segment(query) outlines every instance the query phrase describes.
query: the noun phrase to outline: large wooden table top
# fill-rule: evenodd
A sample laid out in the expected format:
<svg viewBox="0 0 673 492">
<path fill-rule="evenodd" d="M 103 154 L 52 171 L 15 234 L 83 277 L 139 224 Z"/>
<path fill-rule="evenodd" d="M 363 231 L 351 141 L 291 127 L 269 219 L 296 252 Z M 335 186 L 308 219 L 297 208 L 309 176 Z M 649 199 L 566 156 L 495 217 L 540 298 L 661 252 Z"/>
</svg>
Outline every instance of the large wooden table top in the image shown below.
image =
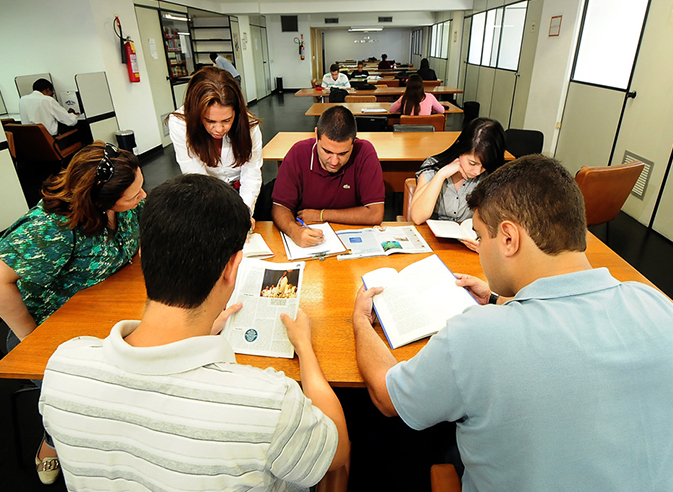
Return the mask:
<svg viewBox="0 0 673 492">
<path fill-rule="evenodd" d="M 459 132 L 358 132 L 358 138 L 370 141 L 375 148 L 380 161 L 391 161 L 398 162 L 402 161 L 421 162 L 429 156 L 438 154 L 453 144 L 460 134 Z M 287 153 L 294 144 L 302 139 L 315 138 L 315 132 L 279 132 L 263 147 L 263 161 L 282 161 Z M 509 152 L 505 152 L 505 160 L 511 160 L 515 158 Z"/>
<path fill-rule="evenodd" d="M 386 102 L 363 102 L 361 103 L 345 102 L 343 103 L 313 103 L 309 109 L 305 113 L 306 116 L 319 116 L 327 109 L 334 106 L 343 106 L 347 108 L 355 115 L 367 115 L 369 116 L 398 114 L 400 113 L 390 113 L 389 110 L 392 103 Z M 457 106 L 447 102 L 439 102 L 445 107 L 445 113 L 463 113 L 463 110 Z M 366 113 L 362 110 L 374 108 L 386 110 L 384 112 Z"/>
<path fill-rule="evenodd" d="M 375 90 L 357 90 L 352 88 L 346 89 L 350 94 L 384 96 L 401 96 L 404 92 L 406 88 L 404 87 L 382 87 Z M 457 88 L 450 86 L 437 86 L 433 87 L 425 87 L 425 92 L 435 95 L 440 94 L 451 94 L 462 93 L 463 91 Z M 329 90 L 320 90 L 313 88 L 305 88 L 298 90 L 295 94 L 296 97 L 321 97 L 329 95 Z"/>
<path fill-rule="evenodd" d="M 355 294 L 360 286 L 362 274 L 381 267 L 393 267 L 398 270 L 429 255 L 427 254 L 396 254 L 389 256 L 340 261 L 334 257 L 321 261 L 308 261 L 305 269 L 300 304 L 311 320 L 314 346 L 318 359 L 328 381 L 335 386 L 362 386 L 363 382 L 356 363 L 351 320 Z M 0 361 L 0 377 L 11 378 L 41 379 L 49 357 L 60 344 L 76 336 L 106 337 L 114 324 L 120 320 L 141 318 L 145 307 L 146 297 L 139 259 L 131 263 L 102 283 L 80 291 Z M 454 273 L 468 273 L 484 279 L 478 256 L 456 241 L 435 238 L 426 225 L 417 227 L 434 251 Z M 589 233 L 587 255 L 593 267 L 607 266 L 614 277 L 622 281 L 635 280 L 653 285 L 620 257 Z M 237 362 L 263 368 L 271 366 L 299 381 L 298 360 L 237 355 Z M 276 255 L 270 262 L 287 262 L 279 232 L 270 222 L 258 222 L 256 228 Z M 406 360 L 412 357 L 428 342 L 424 339 L 392 351 L 398 360 Z M 379 325 L 376 332 L 385 340 Z M 342 229 L 348 226 L 334 225 L 335 229 Z"/>
</svg>

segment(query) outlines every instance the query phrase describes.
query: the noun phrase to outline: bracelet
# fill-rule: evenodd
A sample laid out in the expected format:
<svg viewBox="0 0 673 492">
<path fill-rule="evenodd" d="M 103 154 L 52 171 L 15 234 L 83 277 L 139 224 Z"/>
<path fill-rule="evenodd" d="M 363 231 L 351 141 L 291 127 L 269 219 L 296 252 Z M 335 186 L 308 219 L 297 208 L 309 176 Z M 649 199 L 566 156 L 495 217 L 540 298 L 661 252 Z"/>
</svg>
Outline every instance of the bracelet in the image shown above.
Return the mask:
<svg viewBox="0 0 673 492">
<path fill-rule="evenodd" d="M 490 304 L 497 304 L 497 303 L 499 296 L 497 293 L 491 292 L 488 302 Z"/>
<path fill-rule="evenodd" d="M 323 214 L 325 210 L 326 209 L 322 209 L 320 213 L 320 222 L 323 222 Z"/>
</svg>

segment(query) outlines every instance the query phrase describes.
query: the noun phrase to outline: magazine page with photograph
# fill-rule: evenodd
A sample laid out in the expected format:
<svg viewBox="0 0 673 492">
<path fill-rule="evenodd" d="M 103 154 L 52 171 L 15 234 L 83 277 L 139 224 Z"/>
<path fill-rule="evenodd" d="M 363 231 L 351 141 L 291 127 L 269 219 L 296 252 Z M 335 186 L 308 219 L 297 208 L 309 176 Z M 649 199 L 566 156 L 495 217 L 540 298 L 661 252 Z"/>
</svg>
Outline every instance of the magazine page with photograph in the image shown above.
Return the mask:
<svg viewBox="0 0 673 492">
<path fill-rule="evenodd" d="M 305 262 L 275 263 L 254 259 L 244 258 L 239 267 L 236 282 L 236 286 L 228 305 L 242 301 L 243 308 L 230 317 L 222 332 L 236 353 L 260 356 L 294 358 L 294 349 L 287 336 L 286 329 L 280 318 L 280 313 L 287 313 L 292 319 L 296 319 Z"/>
<path fill-rule="evenodd" d="M 388 255 L 398 253 L 432 253 L 432 249 L 414 226 L 377 226 L 372 228 L 340 230 L 337 234 L 341 241 L 349 249 L 349 254 L 339 255 L 338 260 Z"/>
</svg>

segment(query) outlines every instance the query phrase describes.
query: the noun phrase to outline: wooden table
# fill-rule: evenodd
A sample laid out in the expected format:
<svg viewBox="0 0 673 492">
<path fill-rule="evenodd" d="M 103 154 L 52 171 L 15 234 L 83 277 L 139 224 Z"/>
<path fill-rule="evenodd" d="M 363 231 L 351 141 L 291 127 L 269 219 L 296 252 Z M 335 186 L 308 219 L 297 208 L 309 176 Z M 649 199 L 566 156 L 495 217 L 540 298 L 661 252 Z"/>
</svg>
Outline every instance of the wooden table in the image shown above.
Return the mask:
<svg viewBox="0 0 673 492">
<path fill-rule="evenodd" d="M 311 319 L 315 351 L 327 379 L 333 386 L 362 386 L 363 382 L 356 363 L 351 319 L 355 295 L 361 283 L 360 277 L 369 271 L 389 265 L 399 270 L 412 263 L 428 256 L 427 254 L 398 254 L 393 256 L 340 261 L 333 257 L 322 261 L 308 261 L 305 270 L 300 305 Z M 141 319 L 146 299 L 140 264 L 138 259 L 100 284 L 80 291 L 0 361 L 0 378 L 41 379 L 48 359 L 59 344 L 77 336 L 106 337 L 115 323 L 125 319 Z M 435 252 L 453 272 L 471 274 L 484 279 L 478 256 L 454 240 L 435 238 L 426 226 L 417 226 Z M 606 266 L 616 278 L 623 281 L 634 280 L 653 285 L 615 253 L 589 233 L 587 255 L 593 267 Z M 272 366 L 299 381 L 299 368 L 297 359 L 282 359 L 237 355 L 237 362 L 263 368 Z M 271 222 L 258 222 L 256 228 L 265 238 L 269 246 L 277 255 L 269 261 L 284 262 L 286 258 L 279 233 Z M 406 360 L 412 357 L 428 342 L 424 339 L 394 350 L 397 360 Z M 376 331 L 385 340 L 383 333 L 377 324 Z M 335 230 L 348 227 L 335 225 Z"/>
<path fill-rule="evenodd" d="M 375 148 L 382 166 L 384 182 L 387 192 L 394 191 L 403 192 L 405 179 L 414 176 L 420 165 L 428 156 L 435 155 L 445 150 L 455 142 L 461 132 L 358 132 L 357 137 L 370 141 Z M 315 138 L 315 132 L 280 132 L 263 147 L 263 161 L 282 161 L 287 153 L 294 144 L 302 139 Z M 505 160 L 511 160 L 515 158 L 509 152 L 505 152 Z"/>
<path fill-rule="evenodd" d="M 374 95 L 378 97 L 382 97 L 401 96 L 404 92 L 406 88 L 404 87 L 386 87 L 384 88 L 378 88 L 375 90 L 357 90 L 352 88 L 346 89 L 350 94 L 365 95 Z M 329 97 L 329 90 L 318 90 L 315 88 L 303 88 L 294 93 L 296 97 Z M 434 95 L 463 93 L 463 91 L 457 88 L 449 86 L 438 86 L 434 87 L 427 87 L 424 89 L 426 93 L 431 93 Z"/>
<path fill-rule="evenodd" d="M 388 115 L 395 114 L 399 116 L 399 113 L 390 113 L 389 110 L 391 104 L 387 102 L 371 102 L 369 103 L 314 103 L 305 113 L 306 116 L 319 116 L 327 109 L 334 106 L 343 106 L 349 109 L 355 115 L 365 114 L 369 116 L 384 115 Z M 463 113 L 463 110 L 457 106 L 447 102 L 439 102 L 445 107 L 445 113 Z M 371 108 L 384 109 L 385 112 L 366 113 L 362 110 Z"/>
</svg>

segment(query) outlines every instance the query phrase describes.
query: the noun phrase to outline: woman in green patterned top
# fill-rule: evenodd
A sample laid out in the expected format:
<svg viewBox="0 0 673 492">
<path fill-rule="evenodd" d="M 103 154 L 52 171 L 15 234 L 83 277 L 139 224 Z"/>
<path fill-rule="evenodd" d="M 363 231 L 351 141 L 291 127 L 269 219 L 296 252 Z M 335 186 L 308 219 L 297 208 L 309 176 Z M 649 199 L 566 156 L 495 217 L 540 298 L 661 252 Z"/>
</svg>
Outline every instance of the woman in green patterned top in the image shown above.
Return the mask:
<svg viewBox="0 0 673 492">
<path fill-rule="evenodd" d="M 10 328 L 7 344 L 9 351 L 78 291 L 104 280 L 130 261 L 138 250 L 138 220 L 146 195 L 142 188 L 143 178 L 136 155 L 98 141 L 76 153 L 67 169 L 49 179 L 43 186 L 43 199 L 10 227 L 0 241 L 0 316 Z M 58 473 L 58 465 L 44 463 L 36 459 L 41 480 L 55 480 Z"/>
</svg>

